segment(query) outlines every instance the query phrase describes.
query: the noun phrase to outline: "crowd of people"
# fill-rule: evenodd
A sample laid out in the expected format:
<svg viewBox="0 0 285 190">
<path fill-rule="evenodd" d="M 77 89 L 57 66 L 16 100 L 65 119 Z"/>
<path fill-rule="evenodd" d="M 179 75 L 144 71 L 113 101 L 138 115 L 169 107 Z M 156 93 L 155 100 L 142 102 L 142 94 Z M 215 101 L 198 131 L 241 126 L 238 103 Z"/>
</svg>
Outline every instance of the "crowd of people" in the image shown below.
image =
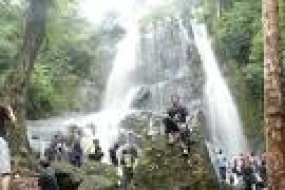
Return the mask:
<svg viewBox="0 0 285 190">
<path fill-rule="evenodd" d="M 46 148 L 45 153 L 45 157 L 50 161 L 56 161 L 60 162 L 63 161 L 68 162 L 73 165 L 77 167 L 80 167 L 85 160 L 95 161 L 99 162 L 103 159 L 104 154 L 102 150 L 98 139 L 93 139 L 92 143 L 87 147 L 83 147 L 80 138 L 76 137 L 71 139 L 71 142 L 65 138 L 61 135 L 55 135 L 54 138 L 50 144 L 50 146 Z M 88 150 L 85 153 L 84 150 Z"/>
<path fill-rule="evenodd" d="M 47 186 L 49 190 L 58 190 L 56 179 L 53 171 L 50 166 L 50 162 L 67 162 L 76 167 L 81 167 L 84 162 L 89 161 L 101 162 L 104 155 L 98 139 L 94 138 L 91 144 L 82 146 L 82 139 L 78 131 L 69 137 L 66 137 L 60 134 L 55 135 L 50 144 L 45 150 L 44 155 L 45 159 L 40 162 L 41 168 L 39 182 L 43 189 Z M 247 154 L 242 154 L 231 160 L 226 157 L 221 149 L 215 154 L 216 160 L 215 166 L 217 166 L 219 177 L 222 183 L 228 184 L 238 189 L 253 190 L 261 190 L 266 187 L 266 166 L 265 155 Z M 194 117 L 190 117 L 186 107 L 180 104 L 178 96 L 171 96 L 171 105 L 167 111 L 167 115 L 162 121 L 164 125 L 167 139 L 169 145 L 178 144 L 181 148 L 183 156 L 187 156 L 191 153 L 190 149 L 192 142 L 190 136 L 191 128 L 189 128 L 189 123 Z M 117 168 L 121 175 L 120 186 L 123 189 L 127 189 L 133 178 L 134 172 L 138 159 L 138 149 L 134 143 L 126 142 L 123 143 L 117 142 L 109 150 L 109 156 L 111 164 Z M 2 177 L 1 182 L 2 182 L 1 189 L 6 190 L 5 185 L 5 173 L 9 174 L 11 168 L 11 164 L 2 164 L 6 161 L 3 159 L 5 155 L 10 155 L 9 148 L 6 138 L 6 131 L 5 122 L 15 122 L 15 116 L 10 107 L 0 106 L 0 137 L 0 172 Z"/>
<path fill-rule="evenodd" d="M 101 148 L 100 143 L 98 139 L 93 139 L 93 143 L 84 148 L 79 137 L 81 135 L 74 135 L 70 143 L 70 138 L 69 140 L 63 136 L 58 134 L 59 135 L 55 135 L 50 145 L 46 149 L 45 153 L 45 157 L 49 163 L 52 162 L 67 162 L 76 167 L 81 167 L 84 162 L 89 161 L 101 162 L 104 154 Z M 109 150 L 109 157 L 111 164 L 115 167 L 117 167 L 121 177 L 120 184 L 122 187 L 122 189 L 127 189 L 125 187 L 130 184 L 134 174 L 134 169 L 137 163 L 138 155 L 138 149 L 133 143 L 115 143 Z"/>
<path fill-rule="evenodd" d="M 226 156 L 221 149 L 219 150 L 216 156 L 216 165 L 218 169 L 220 178 L 222 182 L 231 185 L 237 189 L 252 190 L 261 190 L 265 188 L 267 183 L 266 166 L 266 158 L 265 153 L 258 155 L 254 153 L 246 154 L 241 154 L 237 157 L 229 161 Z"/>
</svg>

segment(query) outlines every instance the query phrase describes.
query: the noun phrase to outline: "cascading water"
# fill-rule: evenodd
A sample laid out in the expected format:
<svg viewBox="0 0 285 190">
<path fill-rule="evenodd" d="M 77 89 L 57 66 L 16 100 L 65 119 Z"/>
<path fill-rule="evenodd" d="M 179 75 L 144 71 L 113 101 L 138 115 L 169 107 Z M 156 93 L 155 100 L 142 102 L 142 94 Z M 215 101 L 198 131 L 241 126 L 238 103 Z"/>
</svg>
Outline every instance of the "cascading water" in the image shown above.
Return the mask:
<svg viewBox="0 0 285 190">
<path fill-rule="evenodd" d="M 206 79 L 205 90 L 205 99 L 207 108 L 208 132 L 209 130 L 210 142 L 216 148 L 221 149 L 230 157 L 239 155 L 247 150 L 247 142 L 245 137 L 243 131 L 241 120 L 239 116 L 238 111 L 226 82 L 218 66 L 218 63 L 213 50 L 211 46 L 211 42 L 209 37 L 207 31 L 206 25 L 202 23 L 198 23 L 194 19 L 192 22 L 192 28 L 195 42 L 203 64 L 203 68 L 205 73 Z"/>
<path fill-rule="evenodd" d="M 109 110 L 122 110 L 129 109 L 130 105 L 130 100 L 133 99 L 127 95 L 133 90 L 130 90 L 137 86 L 133 80 L 132 75 L 136 67 L 136 48 L 138 36 L 135 26 L 132 26 L 127 32 L 125 38 L 119 43 L 118 48 L 118 52 L 115 59 L 112 71 L 107 84 L 105 99 L 103 104 L 103 108 Z"/>
<path fill-rule="evenodd" d="M 96 123 L 97 127 L 96 135 L 100 142 L 103 150 L 107 152 L 114 142 L 118 139 L 120 127 L 119 126 L 120 122 L 124 117 L 132 112 L 131 105 L 138 92 L 141 88 L 135 83 L 134 72 L 136 68 L 136 49 L 138 36 L 135 25 L 127 29 L 126 35 L 122 41 L 118 45 L 118 50 L 108 82 L 102 111 L 100 113 L 90 116 L 95 118 Z"/>
</svg>

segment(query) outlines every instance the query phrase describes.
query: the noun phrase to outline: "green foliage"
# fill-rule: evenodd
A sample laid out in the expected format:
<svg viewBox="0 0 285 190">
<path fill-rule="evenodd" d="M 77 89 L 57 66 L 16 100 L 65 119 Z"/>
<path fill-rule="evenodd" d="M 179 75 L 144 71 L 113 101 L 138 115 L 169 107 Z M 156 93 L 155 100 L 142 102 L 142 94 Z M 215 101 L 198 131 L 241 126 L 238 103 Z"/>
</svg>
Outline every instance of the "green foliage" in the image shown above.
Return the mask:
<svg viewBox="0 0 285 190">
<path fill-rule="evenodd" d="M 27 109 L 27 113 L 34 113 L 29 117 L 32 118 L 36 118 L 41 115 L 43 115 L 43 113 L 52 111 L 53 107 L 52 103 L 53 103 L 56 98 L 54 96 L 54 92 L 55 90 L 52 85 L 51 80 L 50 80 L 52 76 L 50 74 L 49 68 L 43 65 L 36 65 L 32 80 L 32 82 L 31 86 L 28 91 L 28 102 L 26 107 Z"/>
<path fill-rule="evenodd" d="M 124 32 L 120 26 L 115 21 L 117 15 L 107 16 L 102 25 L 96 26 L 92 26 L 77 13 L 77 2 L 72 0 L 48 1 L 42 0 L 41 3 L 53 3 L 49 12 L 45 35 L 45 39 L 41 48 L 38 53 L 35 66 L 28 89 L 27 95 L 25 103 L 27 116 L 30 119 L 35 119 L 61 113 L 62 112 L 77 110 L 81 103 L 85 98 L 79 96 L 84 85 L 91 83 L 93 87 L 87 87 L 96 91 L 90 95 L 92 97 L 86 97 L 90 101 L 99 101 L 105 85 L 106 79 L 109 69 L 109 62 L 113 59 L 115 51 L 115 45 L 122 36 Z M 0 29 L 0 86 L 2 86 L 9 70 L 15 66 L 17 55 L 21 46 L 23 35 L 23 18 L 27 18 L 29 12 L 26 9 L 30 2 L 33 3 L 34 0 L 23 0 L 16 4 L 9 1 L 0 1 L 0 23 L 2 27 Z M 38 9 L 34 14 L 38 14 Z"/>
<path fill-rule="evenodd" d="M 85 164 L 82 169 L 88 177 L 84 179 L 83 183 L 80 185 L 79 190 L 112 190 L 116 189 L 117 183 L 119 179 L 118 177 L 116 168 L 113 167 L 108 165 L 94 162 L 90 162 Z"/>
<path fill-rule="evenodd" d="M 249 60 L 249 56 L 251 52 L 251 47 L 252 39 L 256 33 L 258 33 L 261 29 L 261 20 L 260 22 L 261 14 L 261 2 L 252 0 L 250 1 L 238 1 L 234 3 L 232 8 L 228 11 L 223 14 L 221 18 L 217 21 L 214 27 L 215 34 L 216 40 L 216 45 L 219 49 L 219 53 L 226 59 L 235 59 L 239 65 L 243 65 L 248 64 Z"/>
<path fill-rule="evenodd" d="M 74 13 L 72 7 L 71 10 L 56 12 L 56 15 L 53 15 L 53 20 L 48 25 L 47 40 L 38 57 L 32 79 L 31 85 L 28 91 L 28 97 L 26 103 L 26 107 L 28 118 L 33 119 L 52 115 L 71 110 L 76 110 L 78 105 L 77 101 L 77 97 L 80 92 L 80 87 L 87 81 L 95 83 L 94 89 L 98 91 L 98 97 L 93 97 L 93 101 L 95 100 L 100 101 L 100 94 L 103 90 L 106 79 L 105 75 L 102 69 L 103 62 L 109 61 L 101 57 L 108 53 L 107 57 L 111 60 L 113 56 L 111 52 L 114 45 L 122 35 L 123 31 L 114 23 L 109 23 L 109 28 L 105 27 L 106 23 L 98 28 L 91 27 L 87 22 Z"/>
<path fill-rule="evenodd" d="M 21 32 L 20 28 L 21 24 L 21 16 L 22 16 L 19 11 L 19 7 L 10 3 L 2 3 L 4 2 L 0 3 L 0 10 L 1 14 L 0 17 L 0 26 L 1 24 L 0 31 L 0 73 L 1 75 L 5 73 L 10 67 L 14 62 L 14 58 L 16 55 L 17 51 L 17 47 L 19 43 Z"/>
</svg>

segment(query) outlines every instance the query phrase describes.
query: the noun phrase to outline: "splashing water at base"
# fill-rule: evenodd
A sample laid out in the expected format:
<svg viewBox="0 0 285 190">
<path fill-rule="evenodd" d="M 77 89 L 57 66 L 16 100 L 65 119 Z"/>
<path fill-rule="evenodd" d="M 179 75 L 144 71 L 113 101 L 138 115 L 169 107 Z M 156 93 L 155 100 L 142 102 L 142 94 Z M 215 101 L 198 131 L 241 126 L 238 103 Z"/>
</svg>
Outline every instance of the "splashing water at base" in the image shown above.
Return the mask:
<svg viewBox="0 0 285 190">
<path fill-rule="evenodd" d="M 213 143 L 214 147 L 221 149 L 230 157 L 239 155 L 241 153 L 246 152 L 247 148 L 247 142 L 243 132 L 242 124 L 235 104 L 232 96 L 224 78 L 218 66 L 218 63 L 211 46 L 211 42 L 205 24 L 194 21 L 192 23 L 192 27 L 194 35 L 194 39 L 203 64 L 203 68 L 206 76 L 205 95 L 206 104 L 208 113 L 207 114 L 210 142 Z"/>
</svg>

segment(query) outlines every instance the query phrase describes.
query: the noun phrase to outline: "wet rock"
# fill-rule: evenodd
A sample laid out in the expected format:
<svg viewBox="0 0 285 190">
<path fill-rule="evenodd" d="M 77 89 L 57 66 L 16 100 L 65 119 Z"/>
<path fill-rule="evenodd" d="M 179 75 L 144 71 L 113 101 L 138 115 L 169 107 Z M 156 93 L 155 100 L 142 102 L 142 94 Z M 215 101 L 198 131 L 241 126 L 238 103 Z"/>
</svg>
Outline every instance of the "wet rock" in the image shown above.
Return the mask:
<svg viewBox="0 0 285 190">
<path fill-rule="evenodd" d="M 132 107 L 138 108 L 138 109 L 143 107 L 146 103 L 151 97 L 151 93 L 150 89 L 146 86 L 142 86 L 138 93 L 136 98 L 134 100 L 132 104 Z"/>
</svg>

